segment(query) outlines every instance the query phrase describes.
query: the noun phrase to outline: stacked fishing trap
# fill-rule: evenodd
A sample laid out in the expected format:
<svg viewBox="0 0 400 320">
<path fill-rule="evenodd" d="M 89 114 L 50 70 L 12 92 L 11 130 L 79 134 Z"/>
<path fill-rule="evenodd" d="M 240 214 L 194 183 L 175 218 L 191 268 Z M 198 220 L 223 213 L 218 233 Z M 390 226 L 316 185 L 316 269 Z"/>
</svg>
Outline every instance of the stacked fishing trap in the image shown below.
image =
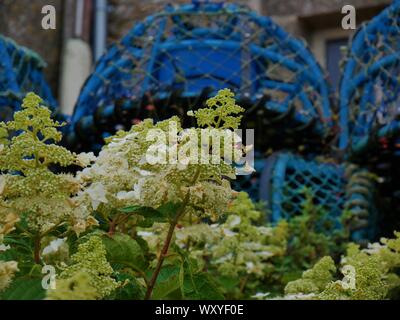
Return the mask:
<svg viewBox="0 0 400 320">
<path fill-rule="evenodd" d="M 400 194 L 400 186 L 396 180 L 399 172 L 394 165 L 400 154 L 398 103 L 400 66 L 399 54 L 400 46 L 399 35 L 400 1 L 396 1 L 369 23 L 362 26 L 351 42 L 343 73 L 338 103 L 323 72 L 304 42 L 291 36 L 269 18 L 257 15 L 246 7 L 233 4 L 195 1 L 191 4 L 168 6 L 134 26 L 121 41 L 111 46 L 98 63 L 82 90 L 70 123 L 65 132 L 65 144 L 76 151 L 99 151 L 107 138 L 120 129 L 126 129 L 146 118 L 161 120 L 177 114 L 187 128 L 193 124 L 186 112 L 202 107 L 207 99 L 223 88 L 229 88 L 235 93 L 238 104 L 246 109 L 242 129 L 255 129 L 256 174 L 240 178 L 234 185 L 235 189 L 248 191 L 253 199 L 266 201 L 273 222 L 299 215 L 308 196 L 326 213 L 324 221 L 329 222 L 332 230 L 339 230 L 346 222 L 355 240 L 372 239 L 376 236 L 380 213 L 376 197 L 377 182 L 387 191 L 378 194 L 389 197 Z M 42 95 L 51 105 L 55 105 L 39 71 L 41 66 L 37 59 L 18 70 L 18 57 L 32 57 L 21 53 L 13 57 L 14 48 L 8 53 L 12 58 L 3 60 L 0 71 L 2 92 L 10 92 L 20 98 L 26 88 L 24 77 L 39 86 L 31 89 Z M 8 52 L 11 43 L 0 39 L 0 52 Z M 335 123 L 334 111 L 339 104 L 339 122 Z M 13 77 L 3 76 L 12 73 L 22 76 Z"/>
<path fill-rule="evenodd" d="M 150 117 L 159 120 L 175 115 L 181 116 L 184 124 L 191 125 L 186 115 L 188 110 L 201 107 L 206 100 L 225 87 L 234 91 L 239 104 L 246 108 L 245 125 L 263 133 L 256 142 L 259 151 L 264 152 L 267 147 L 283 147 L 294 149 L 301 145 L 310 150 L 322 149 L 324 140 L 330 135 L 333 124 L 329 98 L 329 89 L 322 72 L 311 53 L 302 42 L 292 37 L 268 18 L 259 16 L 246 8 L 232 4 L 210 3 L 195 3 L 176 7 L 167 6 L 164 11 L 146 18 L 144 22 L 136 24 L 130 32 L 118 43 L 112 46 L 98 63 L 93 74 L 88 80 L 82 91 L 73 116 L 69 141 L 74 146 L 80 145 L 82 149 L 98 149 L 103 143 L 103 138 L 114 133 L 117 129 L 129 127 L 137 121 Z"/>
<path fill-rule="evenodd" d="M 260 16 L 245 7 L 232 4 L 194 1 L 191 5 L 171 6 L 139 23 L 118 43 L 114 44 L 100 60 L 81 92 L 65 142 L 79 150 L 99 150 L 105 138 L 113 134 L 119 129 L 128 129 L 131 125 L 149 117 L 162 120 L 174 115 L 180 116 L 185 126 L 193 125 L 187 115 L 187 111 L 202 107 L 205 101 L 220 89 L 229 88 L 235 93 L 238 103 L 246 109 L 243 128 L 255 129 L 256 175 L 241 178 L 233 184 L 236 189 L 246 190 L 254 199 L 266 201 L 274 222 L 300 214 L 307 194 L 311 194 L 314 202 L 324 210 L 334 229 L 341 228 L 343 214 L 351 216 L 350 227 L 356 240 L 375 237 L 377 221 L 377 210 L 375 204 L 375 177 L 365 169 L 342 161 L 351 158 L 350 138 L 359 136 L 358 122 L 354 118 L 343 119 L 347 112 L 362 117 L 355 109 L 349 110 L 349 99 L 354 97 L 345 84 L 351 78 L 351 90 L 357 91 L 364 82 L 354 77 L 357 69 L 354 65 L 358 59 L 371 61 L 377 59 L 373 55 L 380 45 L 380 40 L 376 40 L 375 47 L 368 51 L 359 44 L 357 38 L 361 34 L 374 37 L 368 26 L 364 32 L 360 30 L 351 47 L 361 46 L 349 57 L 342 83 L 340 121 L 341 129 L 339 146 L 332 148 L 336 132 L 332 108 L 332 92 L 323 72 L 304 42 L 288 34 L 269 18 Z M 387 24 L 380 16 L 370 23 L 384 29 Z M 345 157 L 330 157 L 339 149 Z M 363 99 L 372 91 L 367 87 Z M 393 52 L 398 48 L 391 43 Z M 385 78 L 384 86 L 391 81 Z"/>
<path fill-rule="evenodd" d="M 112 46 L 100 60 L 82 91 L 75 110 L 66 143 L 80 150 L 99 150 L 103 144 L 104 138 L 115 133 L 119 129 L 127 129 L 134 123 L 149 117 L 159 121 L 178 114 L 185 126 L 190 126 L 193 121 L 186 116 L 187 111 L 202 107 L 205 101 L 223 88 L 230 88 L 235 94 L 239 104 L 246 109 L 243 129 L 250 128 L 256 130 L 256 167 L 258 173 L 262 172 L 264 158 L 273 150 L 283 148 L 290 150 L 302 150 L 303 154 L 319 152 L 324 148 L 326 140 L 331 137 L 333 126 L 329 87 L 321 69 L 304 43 L 288 34 L 270 19 L 256 14 L 245 7 L 232 4 L 197 2 L 176 7 L 171 6 L 135 25 L 129 33 L 118 43 Z M 234 187 L 246 190 L 256 199 L 259 194 L 259 176 L 240 178 Z"/>
<path fill-rule="evenodd" d="M 379 177 L 379 198 L 387 219 L 383 224 L 399 228 L 398 215 L 400 208 L 400 170 L 398 164 L 400 157 L 400 1 L 396 0 L 390 6 L 368 23 L 361 26 L 351 42 L 341 82 L 339 108 L 340 106 L 339 123 L 341 130 L 339 137 L 339 150 L 344 151 L 347 159 L 368 169 Z"/>
<path fill-rule="evenodd" d="M 18 45 L 10 39 L 0 36 L 0 120 L 5 121 L 11 119 L 14 111 L 18 110 L 21 105 L 21 101 L 28 92 L 34 92 L 42 97 L 45 104 L 55 111 L 56 102 L 52 95 L 51 90 L 45 80 L 42 71 L 45 65 L 42 59 L 34 52 L 28 49 Z"/>
</svg>

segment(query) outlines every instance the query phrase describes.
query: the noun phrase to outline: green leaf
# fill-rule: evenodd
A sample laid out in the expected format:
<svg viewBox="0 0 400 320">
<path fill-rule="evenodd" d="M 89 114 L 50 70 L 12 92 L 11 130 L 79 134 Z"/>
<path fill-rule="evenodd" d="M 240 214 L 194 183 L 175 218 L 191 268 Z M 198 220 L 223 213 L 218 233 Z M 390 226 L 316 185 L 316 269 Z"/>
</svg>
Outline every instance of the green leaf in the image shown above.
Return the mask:
<svg viewBox="0 0 400 320">
<path fill-rule="evenodd" d="M 16 279 L 11 283 L 10 287 L 0 294 L 0 299 L 5 300 L 43 300 L 46 295 L 45 291 L 42 287 L 42 279 L 40 278 L 25 277 L 21 277 Z"/>
<path fill-rule="evenodd" d="M 133 239 L 129 236 L 124 234 L 115 234 L 112 238 L 107 235 L 103 235 L 102 239 L 107 251 L 107 260 L 115 267 L 129 267 L 135 270 L 139 271 L 143 271 L 147 268 L 148 264 L 144 256 L 141 246 Z"/>
<path fill-rule="evenodd" d="M 116 280 L 121 283 L 127 281 L 129 282 L 125 285 L 116 289 L 112 296 L 107 299 L 115 300 L 143 300 L 145 295 L 145 291 L 144 287 L 140 284 L 134 276 L 129 274 L 123 273 L 117 273 Z"/>
<path fill-rule="evenodd" d="M 17 247 L 12 247 L 12 248 L 3 252 L 0 252 L 0 261 L 14 261 L 18 262 L 18 270 L 19 268 L 21 274 L 28 274 L 34 265 L 33 255 L 32 253 L 22 249 L 19 250 Z"/>
<path fill-rule="evenodd" d="M 230 291 L 234 290 L 234 289 L 239 287 L 240 283 L 240 279 L 238 277 L 234 278 L 232 277 L 222 276 L 218 278 L 218 280 L 220 284 L 225 290 Z"/>
<path fill-rule="evenodd" d="M 161 270 L 159 275 L 152 295 L 152 299 L 156 300 L 160 300 L 165 299 L 171 294 L 180 288 L 179 276 L 180 272 L 180 266 L 166 266 Z"/>
<path fill-rule="evenodd" d="M 169 219 L 173 219 L 176 215 L 177 213 L 180 209 L 182 205 L 182 203 L 179 203 L 169 202 L 165 204 L 158 208 L 158 211 L 162 213 L 163 216 L 169 218 Z"/>
<path fill-rule="evenodd" d="M 118 210 L 124 213 L 133 213 L 141 215 L 145 217 L 148 217 L 158 213 L 159 212 L 155 209 L 150 207 L 136 206 L 132 206 Z"/>
<path fill-rule="evenodd" d="M 145 228 L 149 228 L 153 226 L 154 223 L 159 222 L 167 222 L 167 217 L 163 215 L 163 213 L 155 209 L 149 207 L 133 206 L 132 207 L 128 207 L 120 210 L 121 212 L 129 214 L 136 214 L 144 217 L 144 220 L 139 223 L 138 222 L 138 226 Z"/>
<path fill-rule="evenodd" d="M 137 225 L 144 228 L 149 228 L 153 226 L 153 224 L 158 222 L 161 223 L 167 222 L 175 217 L 177 212 L 182 204 L 178 203 L 174 203 L 170 202 L 163 205 L 157 209 L 151 208 L 149 207 L 133 206 L 122 209 L 119 210 L 124 213 L 131 214 L 133 213 L 144 217 L 144 220 Z"/>
<path fill-rule="evenodd" d="M 184 290 L 185 298 L 195 300 L 223 300 L 224 298 L 218 287 L 208 274 L 204 273 L 198 273 L 185 278 L 184 285 Z"/>
</svg>

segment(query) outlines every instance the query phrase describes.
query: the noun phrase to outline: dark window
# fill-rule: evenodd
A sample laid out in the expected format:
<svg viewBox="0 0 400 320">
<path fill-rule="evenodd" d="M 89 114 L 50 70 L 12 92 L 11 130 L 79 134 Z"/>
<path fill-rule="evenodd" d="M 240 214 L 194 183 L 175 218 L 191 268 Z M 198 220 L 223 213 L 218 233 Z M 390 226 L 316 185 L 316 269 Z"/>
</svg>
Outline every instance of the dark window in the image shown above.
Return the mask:
<svg viewBox="0 0 400 320">
<path fill-rule="evenodd" d="M 348 38 L 341 39 L 329 40 L 326 44 L 326 62 L 327 68 L 332 85 L 336 88 L 339 84 L 341 75 L 340 65 L 340 61 L 343 59 L 342 54 L 341 47 L 348 45 Z"/>
</svg>

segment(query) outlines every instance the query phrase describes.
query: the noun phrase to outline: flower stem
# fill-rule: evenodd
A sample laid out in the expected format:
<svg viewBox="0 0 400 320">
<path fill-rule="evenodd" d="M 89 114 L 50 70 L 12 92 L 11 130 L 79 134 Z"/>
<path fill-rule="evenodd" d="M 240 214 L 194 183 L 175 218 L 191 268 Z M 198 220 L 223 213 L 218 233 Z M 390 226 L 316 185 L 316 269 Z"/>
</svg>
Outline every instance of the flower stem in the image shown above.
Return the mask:
<svg viewBox="0 0 400 320">
<path fill-rule="evenodd" d="M 145 300 L 150 300 L 153 292 L 154 287 L 158 278 L 160 272 L 166 256 L 167 256 L 168 252 L 172 239 L 176 226 L 181 218 L 184 216 L 186 207 L 188 205 L 190 198 L 190 191 L 188 191 L 183 202 L 174 219 L 170 223 L 169 230 L 159 257 L 156 268 L 149 282 L 147 287 L 147 291 L 145 296 Z M 194 185 L 200 177 L 200 169 L 198 168 L 195 174 L 191 185 Z"/>
<path fill-rule="evenodd" d="M 41 242 L 41 238 L 39 234 L 35 239 L 34 248 L 34 260 L 36 264 L 40 264 L 41 260 L 40 258 Z"/>
<path fill-rule="evenodd" d="M 159 274 L 161 270 L 164 260 L 168 252 L 173 235 L 178 220 L 176 217 L 173 222 L 171 222 L 167 236 L 163 247 L 158 260 L 156 268 L 148 285 L 146 294 L 145 296 L 145 300 L 150 300 L 152 295 L 153 290 Z"/>
</svg>

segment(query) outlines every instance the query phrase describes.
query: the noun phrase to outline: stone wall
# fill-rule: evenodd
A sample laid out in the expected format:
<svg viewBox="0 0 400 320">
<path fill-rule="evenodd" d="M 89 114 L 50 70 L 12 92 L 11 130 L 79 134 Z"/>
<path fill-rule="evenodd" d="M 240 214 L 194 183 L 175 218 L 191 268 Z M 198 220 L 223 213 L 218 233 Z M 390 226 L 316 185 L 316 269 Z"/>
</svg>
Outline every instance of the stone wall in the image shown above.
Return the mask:
<svg viewBox="0 0 400 320">
<path fill-rule="evenodd" d="M 41 26 L 42 16 L 41 11 L 43 6 L 48 5 L 54 5 L 58 13 L 62 13 L 62 0 L 0 0 L 0 34 L 4 35 L 13 39 L 19 44 L 27 47 L 38 52 L 47 63 L 49 67 L 45 71 L 46 77 L 56 95 L 59 72 L 61 45 L 62 22 L 60 18 L 62 14 L 58 14 L 57 30 L 43 30 Z"/>
<path fill-rule="evenodd" d="M 357 8 L 368 7 L 384 4 L 389 4 L 392 0 L 261 0 L 264 14 L 275 16 L 290 15 L 297 15 L 297 16 L 318 14 L 335 11 L 340 11 L 344 5 L 353 5 Z"/>
<path fill-rule="evenodd" d="M 237 0 L 232 2 L 250 5 L 254 7 L 259 7 L 262 14 L 272 16 L 274 20 L 285 28 L 289 32 L 306 37 L 307 30 L 304 30 L 303 25 L 299 22 L 298 17 L 316 15 L 335 12 L 340 13 L 343 6 L 348 4 L 353 5 L 358 9 L 390 4 L 392 0 Z M 147 16 L 160 10 L 166 3 L 187 3 L 191 0 L 176 0 L 172 1 L 164 0 L 110 0 L 109 31 L 109 42 L 117 41 L 132 27 L 134 23 L 141 20 Z"/>
<path fill-rule="evenodd" d="M 171 1 L 165 0 L 110 0 L 109 17 L 108 22 L 109 42 L 117 41 L 129 31 L 135 23 L 142 20 L 147 16 L 158 12 L 163 9 L 164 6 L 169 3 L 177 4 L 184 3 L 190 3 L 190 0 L 175 0 Z M 233 2 L 241 4 L 247 4 L 250 0 L 228 0 L 224 2 Z"/>
</svg>

